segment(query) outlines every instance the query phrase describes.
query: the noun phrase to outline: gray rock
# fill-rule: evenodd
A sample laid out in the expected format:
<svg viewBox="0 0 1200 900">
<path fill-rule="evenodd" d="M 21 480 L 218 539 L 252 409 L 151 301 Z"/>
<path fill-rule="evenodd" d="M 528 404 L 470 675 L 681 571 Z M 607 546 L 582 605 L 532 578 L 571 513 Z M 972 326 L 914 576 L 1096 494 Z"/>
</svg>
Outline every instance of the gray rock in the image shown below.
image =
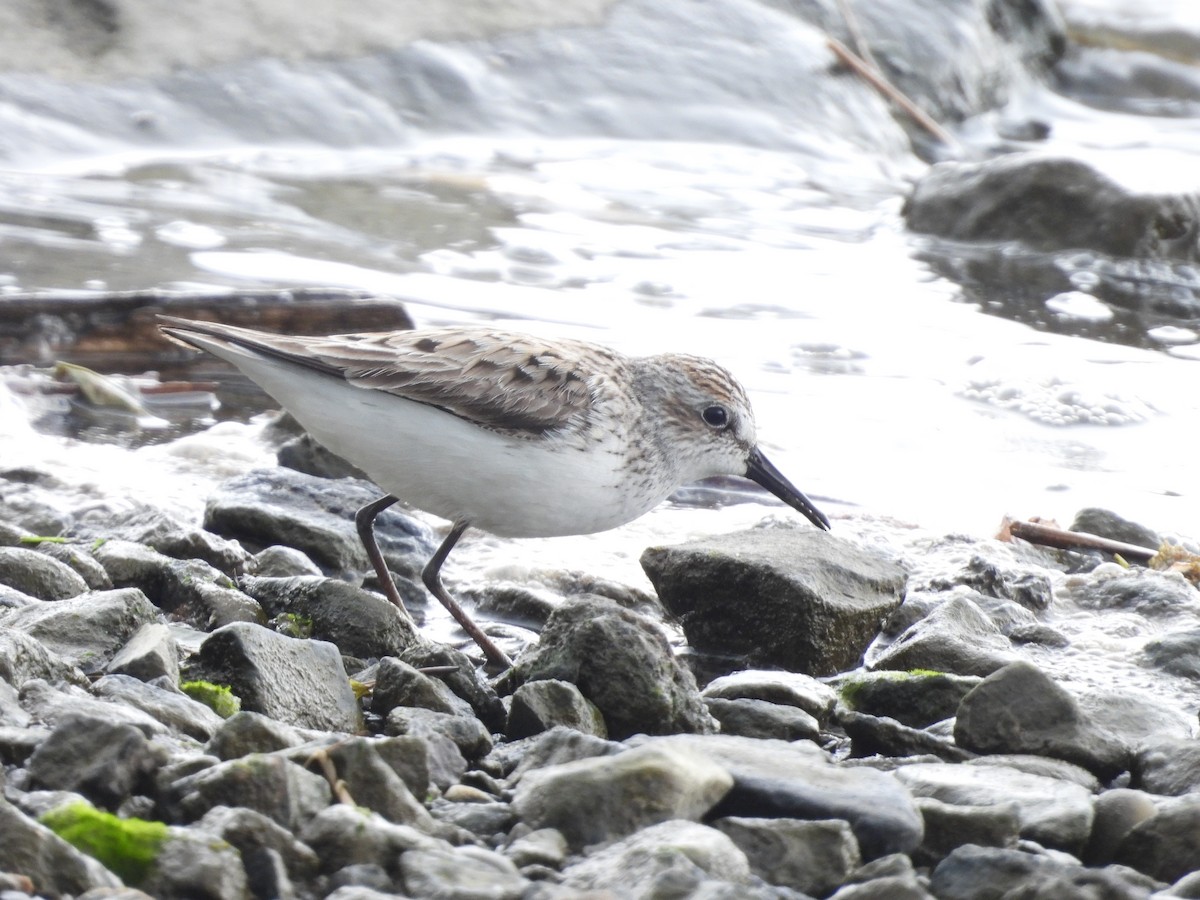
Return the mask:
<svg viewBox="0 0 1200 900">
<path fill-rule="evenodd" d="M 1112 511 L 1101 508 L 1085 508 L 1078 511 L 1070 527 L 1071 531 L 1088 533 L 1150 549 L 1157 549 L 1163 542 L 1161 537 L 1155 532 L 1140 524 L 1124 518 Z"/>
<path fill-rule="evenodd" d="M 561 725 L 533 738 L 497 745 L 488 759 L 493 762 L 497 756 L 512 754 L 505 762 L 496 762 L 502 774 L 510 775 L 517 780 L 525 771 L 578 760 L 614 755 L 625 750 L 625 745 L 578 732 Z"/>
<path fill-rule="evenodd" d="M 305 739 L 292 727 L 260 713 L 243 710 L 224 720 L 205 746 L 205 751 L 222 760 L 232 760 L 254 753 L 265 753 L 300 746 Z"/>
<path fill-rule="evenodd" d="M 1118 900 L 1143 900 L 1159 885 L 1133 871 L 1117 867 L 1093 869 L 1048 855 L 1041 855 L 1015 850 L 966 845 L 955 850 L 939 864 L 932 874 L 930 888 L 938 900 L 978 900 L 982 897 L 1028 897 L 1079 900 L 1100 897 Z"/>
<path fill-rule="evenodd" d="M 1118 845 L 1114 854 L 1114 861 L 1131 867 L 1161 881 L 1174 882 L 1191 872 L 1200 870 L 1200 843 L 1195 839 L 1200 826 L 1200 797 L 1185 796 L 1160 805 L 1157 814 L 1143 819 L 1133 826 Z"/>
<path fill-rule="evenodd" d="M 44 542 L 36 546 L 37 551 L 45 554 L 68 566 L 83 578 L 88 590 L 97 591 L 111 590 L 114 586 L 106 571 L 80 544 Z"/>
<path fill-rule="evenodd" d="M 1138 613 L 1152 620 L 1170 618 L 1183 614 L 1200 615 L 1200 593 L 1177 572 L 1163 572 L 1139 567 L 1118 575 L 1098 577 L 1091 582 L 1073 588 L 1072 593 L 1076 603 L 1085 609 L 1116 609 Z"/>
<path fill-rule="evenodd" d="M 69 716 L 63 718 L 27 761 L 30 778 L 35 786 L 55 790 L 78 792 L 98 806 L 113 810 L 134 793 L 152 793 L 156 769 L 165 761 L 162 751 L 154 747 L 140 730 L 130 725 L 85 716 Z"/>
<path fill-rule="evenodd" d="M 901 602 L 907 575 L 897 566 L 819 530 L 754 530 L 704 539 L 677 546 L 649 548 L 640 560 L 665 607 L 678 617 L 690 644 L 699 651 L 744 658 L 749 666 L 774 667 L 820 675 L 855 667 L 878 630 L 880 621 Z"/>
<path fill-rule="evenodd" d="M 392 736 L 407 735 L 422 737 L 441 735 L 453 741 L 467 761 L 474 761 L 486 756 L 492 748 L 492 737 L 481 722 L 473 716 L 454 715 L 421 708 L 396 707 L 389 712 L 385 724 L 385 734 Z"/>
<path fill-rule="evenodd" d="M 41 896 L 77 896 L 94 889 L 119 889 L 123 882 L 97 861 L 74 847 L 0 797 L 0 832 L 4 837 L 0 842 L 0 872 L 19 873 L 28 877 Z"/>
<path fill-rule="evenodd" d="M 396 896 L 398 887 L 390 874 L 379 864 L 353 864 L 340 869 L 328 877 L 328 886 L 336 889 L 326 897 L 336 897 L 345 900 L 383 900 Z"/>
<path fill-rule="evenodd" d="M 258 712 L 295 726 L 322 730 L 356 732 L 361 728 L 361 713 L 337 648 L 328 642 L 288 638 L 251 623 L 234 623 L 214 631 L 201 645 L 197 662 L 205 680 L 228 685 L 241 700 L 243 709 Z"/>
<path fill-rule="evenodd" d="M 761 700 L 747 698 L 732 700 L 713 698 L 705 701 L 709 711 L 720 724 L 722 733 L 753 738 L 773 738 L 787 741 L 800 740 L 817 740 L 820 733 L 820 726 L 817 720 L 802 709 Z"/>
<path fill-rule="evenodd" d="M 1118 788 L 1101 793 L 1094 802 L 1094 820 L 1090 838 L 1082 858 L 1087 865 L 1104 865 L 1114 861 L 1118 847 L 1134 827 L 1157 814 L 1156 798 L 1142 791 L 1124 788 Z"/>
<path fill-rule="evenodd" d="M 957 848 L 966 844 L 990 847 L 1017 848 L 1021 823 L 1017 803 L 1000 803 L 977 806 L 944 802 L 931 797 L 921 797 L 917 802 L 923 818 L 925 835 L 922 844 L 914 854 L 915 860 L 922 865 L 935 865 Z"/>
<path fill-rule="evenodd" d="M 1077 695 L 1078 702 L 1087 719 L 1098 729 L 1124 744 L 1132 754 L 1150 742 L 1193 739 L 1195 732 L 1195 716 L 1188 716 L 1177 703 L 1145 692 L 1127 688 L 1115 687 L 1111 688 L 1084 688 Z"/>
<path fill-rule="evenodd" d="M 21 706 L 42 723 L 53 726 L 71 716 L 82 716 L 132 725 L 148 736 L 166 733 L 167 728 L 155 718 L 141 711 L 123 704 L 97 699 L 82 689 L 71 685 L 55 687 L 37 679 L 31 679 L 23 685 L 19 694 Z"/>
<path fill-rule="evenodd" d="M 267 578 L 262 577 L 242 577 L 240 587 L 258 602 L 271 617 L 283 615 L 299 617 L 306 623 L 311 637 L 331 642 L 344 654 L 362 658 L 393 656 L 412 644 L 421 640 L 411 620 L 382 596 L 335 579 L 316 577 Z"/>
<path fill-rule="evenodd" d="M 335 872 L 350 865 L 378 865 L 394 875 L 398 873 L 398 864 L 400 855 L 415 849 L 433 849 L 447 846 L 445 842 L 427 835 L 410 826 L 390 823 L 376 813 L 342 804 L 336 804 L 320 811 L 300 830 L 299 837 L 317 855 L 322 873 Z"/>
<path fill-rule="evenodd" d="M 262 609 L 254 600 L 238 590 L 228 575 L 208 563 L 198 559 L 177 560 L 142 544 L 114 540 L 102 544 L 92 551 L 117 586 L 140 589 L 161 610 L 204 631 L 234 622 L 262 622 L 265 618 Z"/>
<path fill-rule="evenodd" d="M 204 833 L 195 833 L 188 829 L 170 827 L 147 878 L 137 886 L 152 897 L 187 897 L 199 900 L 244 900 L 249 896 L 246 872 L 240 854 L 231 844 Z"/>
<path fill-rule="evenodd" d="M 242 807 L 217 807 L 211 809 L 193 825 L 194 829 L 211 834 L 238 849 L 252 889 L 261 876 L 260 870 L 270 865 L 264 855 L 269 851 L 277 855 L 284 865 L 289 876 L 298 881 L 307 881 L 317 873 L 320 862 L 312 849 L 274 821 L 258 812 Z"/>
<path fill-rule="evenodd" d="M 1098 778 L 1083 767 L 1061 760 L 1049 757 L 1024 754 L 994 754 L 983 756 L 975 756 L 964 764 L 981 767 L 998 766 L 1019 770 L 1026 773 L 1050 778 L 1079 785 L 1090 793 L 1099 793 L 1102 787 Z"/>
<path fill-rule="evenodd" d="M 962 700 L 955 726 L 955 740 L 963 747 L 979 753 L 1029 753 L 1050 756 L 1083 766 L 1103 780 L 1109 779 L 1128 768 L 1132 754 L 1130 746 L 1088 716 L 1075 698 L 1030 662 L 1017 662 L 1005 667 L 984 680 Z"/>
<path fill-rule="evenodd" d="M 656 891 L 675 881 L 672 874 L 685 875 L 684 884 L 694 892 L 679 892 L 675 896 L 715 896 L 709 892 L 696 890 L 700 884 L 711 881 L 728 882 L 747 888 L 751 876 L 749 864 L 745 856 L 729 837 L 716 829 L 688 821 L 666 821 L 641 830 L 594 853 L 563 871 L 565 884 L 577 890 L 612 891 L 618 896 L 637 897 L 660 896 Z"/>
<path fill-rule="evenodd" d="M 956 715 L 959 704 L 969 691 L 980 683 L 980 677 L 948 674 L 938 672 L 878 671 L 874 672 L 856 672 L 839 680 L 837 685 L 842 703 L 851 710 L 873 716 L 886 716 L 912 728 L 923 728 Z"/>
<path fill-rule="evenodd" d="M 734 782 L 725 769 L 699 753 L 682 746 L 652 744 L 610 756 L 579 760 L 527 771 L 522 776 L 515 793 L 514 808 L 520 818 L 532 828 L 556 827 L 574 848 L 616 839 L 651 825 L 674 819 L 700 819 L 727 793 Z"/>
<path fill-rule="evenodd" d="M 337 743 L 324 750 L 317 750 L 314 755 L 324 754 L 357 805 L 375 811 L 391 822 L 411 825 L 428 832 L 434 831 L 433 820 L 428 811 L 410 791 L 405 781 L 380 752 L 377 741 L 364 738 L 351 738 Z"/>
<path fill-rule="evenodd" d="M 22 547 L 0 547 L 0 583 L 40 600 L 55 601 L 78 596 L 88 591 L 88 586 L 82 577 L 69 566 L 43 553 Z"/>
<path fill-rule="evenodd" d="M 489 839 L 503 835 L 510 831 L 517 819 L 509 803 L 500 801 L 476 802 L 463 802 L 438 799 L 431 804 L 429 812 L 435 819 L 472 833 L 482 839 Z"/>
<path fill-rule="evenodd" d="M 928 614 L 911 625 L 871 663 L 873 669 L 911 670 L 920 669 L 951 673 L 962 676 L 978 675 L 985 676 L 1018 659 L 1009 642 L 985 613 L 972 601 L 957 595 L 936 606 Z"/>
<path fill-rule="evenodd" d="M 507 711 L 496 690 L 481 671 L 466 654 L 455 648 L 430 642 L 417 642 L 405 649 L 400 656 L 403 661 L 418 668 L 426 667 L 449 668 L 438 675 L 436 679 L 444 684 L 460 699 L 466 701 L 476 716 L 492 732 L 503 731 L 507 716 Z"/>
<path fill-rule="evenodd" d="M 836 720 L 851 741 L 851 752 L 854 757 L 884 756 L 889 757 L 907 757 L 931 754 L 946 761 L 962 762 L 975 755 L 960 747 L 947 735 L 943 735 L 930 730 L 912 728 L 888 717 L 867 715 L 839 707 L 835 714 Z"/>
<path fill-rule="evenodd" d="M 151 622 L 141 626 L 109 662 L 107 669 L 108 673 L 127 675 L 146 681 L 165 676 L 172 682 L 179 683 L 179 652 L 178 647 L 167 626 L 158 622 Z"/>
<path fill-rule="evenodd" d="M 278 756 L 254 754 L 242 758 L 220 763 L 175 780 L 169 787 L 169 805 L 181 821 L 196 821 L 216 807 L 244 807 L 260 813 L 290 831 L 296 831 L 330 803 L 331 793 L 326 779 Z"/>
<path fill-rule="evenodd" d="M 557 829 L 545 828 L 531 831 L 512 840 L 502 851 L 519 867 L 533 865 L 541 865 L 553 869 L 559 869 L 567 859 L 568 845 L 564 836 Z"/>
<path fill-rule="evenodd" d="M 50 734 L 50 730 L 34 725 L 29 721 L 22 723 L 14 723 L 0 726 L 0 765 L 25 766 L 27 760 L 36 749 Z M 0 684 L 0 693 L 8 686 Z M 0 720 L 9 717 L 0 715 Z"/>
<path fill-rule="evenodd" d="M 415 797 L 423 801 L 429 793 L 431 781 L 431 741 L 425 738 L 402 736 L 383 738 L 374 738 L 372 743 L 376 751 L 381 757 L 401 778 Z"/>
<path fill-rule="evenodd" d="M 1002 767 L 920 763 L 900 767 L 893 773 L 895 778 L 917 797 L 936 799 L 949 804 L 979 807 L 1015 804 L 1022 838 L 1078 855 L 1088 840 L 1093 822 L 1092 798 L 1090 792 L 1078 785 Z"/>
<path fill-rule="evenodd" d="M 296 576 L 321 576 L 321 569 L 305 554 L 296 548 L 273 544 L 251 557 L 246 563 L 244 569 L 246 575 L 267 578 L 288 578 Z"/>
<path fill-rule="evenodd" d="M 602 713 L 611 737 L 622 738 L 636 733 L 667 734 L 679 732 L 711 733 L 716 727 L 700 697 L 692 674 L 678 661 L 658 626 L 645 616 L 623 609 L 612 600 L 586 597 L 568 600 L 552 615 L 536 647 L 527 652 L 501 680 L 510 690 L 530 681 L 553 679 L 574 683 Z"/>
<path fill-rule="evenodd" d="M 913 875 L 885 876 L 860 883 L 848 885 L 831 894 L 828 900 L 935 900 L 934 896 L 927 891 Z"/>
<path fill-rule="evenodd" d="M 929 587 L 934 590 L 946 590 L 965 587 L 988 597 L 1012 601 L 1027 610 L 1043 610 L 1049 607 L 1052 599 L 1052 591 L 1049 578 L 1042 569 L 1005 563 L 990 558 L 984 553 L 974 553 L 962 570 L 946 577 L 931 579 Z M 986 550 L 988 545 L 984 544 L 980 546 Z"/>
<path fill-rule="evenodd" d="M 1200 748 L 1194 740 L 1184 739 L 1152 740 L 1136 755 L 1132 771 L 1132 785 L 1155 794 L 1178 795 L 1200 791 Z"/>
<path fill-rule="evenodd" d="M 823 682 L 805 674 L 783 671 L 748 669 L 719 677 L 708 683 L 700 693 L 706 699 L 755 699 L 799 708 L 815 718 L 822 727 L 827 722 L 838 697 L 837 691 Z"/>
<path fill-rule="evenodd" d="M 472 715 L 471 706 L 456 696 L 444 682 L 426 675 L 405 661 L 390 656 L 381 659 L 375 672 L 375 682 L 370 701 L 372 713 L 385 717 L 395 707 L 416 707 L 454 715 Z"/>
<path fill-rule="evenodd" d="M 1200 629 L 1195 627 L 1170 631 L 1158 638 L 1147 642 L 1143 649 L 1143 656 L 1148 663 L 1170 674 L 1192 679 L 1200 680 Z"/>
<path fill-rule="evenodd" d="M 556 679 L 546 679 L 525 683 L 513 693 L 505 733 L 508 740 L 515 740 L 543 732 L 557 726 L 568 727 L 580 732 L 606 739 L 607 730 L 603 717 L 598 708 L 585 697 L 574 684 Z"/>
<path fill-rule="evenodd" d="M 512 862 L 500 854 L 483 847 L 468 847 L 415 849 L 404 854 L 399 861 L 404 887 L 410 896 L 470 898 L 474 900 L 519 900 L 529 883 L 517 870 Z"/>
<path fill-rule="evenodd" d="M 821 897 L 826 896 L 844 883 L 861 862 L 857 842 L 848 823 L 840 820 L 809 821 L 781 818 L 764 819 L 727 817 L 715 820 L 711 826 L 730 837 L 747 858 L 752 873 L 770 884 L 788 887 L 806 894 Z"/>
<path fill-rule="evenodd" d="M 733 787 L 712 811 L 710 817 L 774 817 L 812 820 L 841 819 L 850 822 L 864 858 L 871 859 L 894 852 L 908 852 L 921 843 L 922 821 L 911 795 L 890 775 L 864 768 L 833 766 L 825 753 L 811 743 L 752 739 L 722 735 L 702 736 L 681 736 L 647 739 L 647 743 L 677 744 L 709 758 L 733 775 Z"/>
<path fill-rule="evenodd" d="M 254 471 L 227 481 L 208 499 L 203 526 L 217 534 L 237 539 L 254 548 L 279 544 L 299 549 L 324 568 L 338 573 L 357 572 L 370 567 L 354 526 L 355 511 L 380 497 L 380 490 L 369 482 L 348 478 L 329 480 L 282 468 Z M 429 527 L 391 508 L 375 518 L 375 534 L 388 565 L 402 572 L 412 568 L 411 558 L 428 559 L 436 547 Z"/>
<path fill-rule="evenodd" d="M 87 684 L 87 678 L 79 669 L 48 649 L 45 644 L 29 634 L 0 625 L 0 679 L 18 690 L 28 681 L 37 680 L 54 683 Z"/>
<path fill-rule="evenodd" d="M 231 577 L 240 571 L 250 555 L 238 544 L 222 538 L 152 507 L 143 507 L 132 512 L 125 508 L 113 516 L 101 510 L 80 516 L 70 531 L 73 536 L 112 542 L 125 542 L 145 546 L 166 556 L 182 560 L 200 560 Z"/>
<path fill-rule="evenodd" d="M 142 625 L 157 621 L 158 612 L 142 593 L 134 588 L 88 593 L 62 600 L 7 611 L 0 615 L 0 624 L 21 631 L 38 639 L 50 650 L 88 674 L 102 671 L 119 649 Z"/>
<path fill-rule="evenodd" d="M 161 689 L 127 675 L 108 675 L 95 682 L 92 690 L 100 697 L 141 710 L 176 732 L 184 734 L 201 741 L 207 741 L 223 724 L 224 720 L 205 705 L 181 693 Z"/>
</svg>

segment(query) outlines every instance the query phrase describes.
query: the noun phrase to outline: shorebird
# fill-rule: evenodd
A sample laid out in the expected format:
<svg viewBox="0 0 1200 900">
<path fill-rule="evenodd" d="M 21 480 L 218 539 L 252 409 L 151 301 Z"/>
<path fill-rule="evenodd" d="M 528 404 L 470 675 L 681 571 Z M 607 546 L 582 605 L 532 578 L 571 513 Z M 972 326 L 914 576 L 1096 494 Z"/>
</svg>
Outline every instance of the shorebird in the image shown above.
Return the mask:
<svg viewBox="0 0 1200 900">
<path fill-rule="evenodd" d="M 443 587 L 439 571 L 466 528 L 473 526 L 502 537 L 545 537 L 593 533 L 625 524 L 653 508 L 679 486 L 713 475 L 738 475 L 753 480 L 824 530 L 830 521 L 766 457 L 757 446 L 755 421 L 747 393 L 728 371 L 709 359 L 675 353 L 635 358 L 586 341 L 542 338 L 480 326 L 328 336 L 290 336 L 207 322 L 161 316 L 161 329 L 170 337 L 232 363 L 291 413 L 319 443 L 362 469 L 386 494 L 356 512 L 356 528 L 386 596 L 407 615 L 374 537 L 373 519 L 399 500 L 450 521 L 453 526 L 422 572 L 422 581 L 480 647 L 493 667 L 507 668 L 512 663 Z"/>
</svg>

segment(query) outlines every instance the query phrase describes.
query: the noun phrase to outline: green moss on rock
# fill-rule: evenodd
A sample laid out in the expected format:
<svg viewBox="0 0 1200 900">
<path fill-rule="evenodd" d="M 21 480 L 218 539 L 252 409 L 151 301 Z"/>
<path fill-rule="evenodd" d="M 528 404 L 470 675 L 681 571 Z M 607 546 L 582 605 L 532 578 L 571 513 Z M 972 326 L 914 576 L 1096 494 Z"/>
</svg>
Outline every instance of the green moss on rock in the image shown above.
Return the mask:
<svg viewBox="0 0 1200 900">
<path fill-rule="evenodd" d="M 95 808 L 84 802 L 76 802 L 52 809 L 41 817 L 41 822 L 73 846 L 96 859 L 128 884 L 138 884 L 148 876 L 168 835 L 168 826 L 162 823 L 134 818 L 123 819 Z"/>
<path fill-rule="evenodd" d="M 180 689 L 189 697 L 208 706 L 222 718 L 229 718 L 241 710 L 240 698 L 233 694 L 229 686 L 220 685 L 205 681 L 189 681 L 181 684 Z"/>
</svg>

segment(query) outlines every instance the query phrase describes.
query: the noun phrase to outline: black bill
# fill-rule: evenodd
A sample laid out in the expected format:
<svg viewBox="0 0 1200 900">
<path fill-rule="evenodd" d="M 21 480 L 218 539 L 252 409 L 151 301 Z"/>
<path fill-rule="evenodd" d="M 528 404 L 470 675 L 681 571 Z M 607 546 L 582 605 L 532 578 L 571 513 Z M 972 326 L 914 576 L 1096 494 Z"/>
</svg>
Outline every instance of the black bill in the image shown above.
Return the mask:
<svg viewBox="0 0 1200 900">
<path fill-rule="evenodd" d="M 815 525 L 825 530 L 831 529 L 828 518 L 815 507 L 810 500 L 789 481 L 758 449 L 754 447 L 749 456 L 745 477 L 757 483 L 788 505 L 800 512 Z"/>
</svg>

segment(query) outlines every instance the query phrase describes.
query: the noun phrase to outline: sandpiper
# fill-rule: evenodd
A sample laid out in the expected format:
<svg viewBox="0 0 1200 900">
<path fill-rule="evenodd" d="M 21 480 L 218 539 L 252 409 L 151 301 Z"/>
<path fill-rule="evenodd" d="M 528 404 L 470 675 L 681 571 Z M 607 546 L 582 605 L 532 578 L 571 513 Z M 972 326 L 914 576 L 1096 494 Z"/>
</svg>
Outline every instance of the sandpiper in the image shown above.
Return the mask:
<svg viewBox="0 0 1200 900">
<path fill-rule="evenodd" d="M 288 336 L 214 323 L 162 316 L 165 334 L 231 362 L 290 412 L 317 441 L 362 469 L 387 494 L 356 512 L 357 530 L 386 594 L 403 612 L 404 607 L 373 536 L 374 517 L 400 499 L 454 523 L 422 573 L 422 580 L 498 668 L 512 663 L 443 588 L 439 571 L 456 543 L 470 525 L 503 537 L 544 537 L 592 533 L 630 522 L 658 504 L 678 486 L 714 475 L 739 475 L 755 481 L 824 530 L 830 521 L 758 450 L 753 412 L 744 389 L 725 369 L 708 359 L 676 353 L 634 358 L 590 342 L 548 339 L 480 326 L 329 336 Z"/>
</svg>

